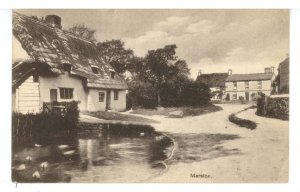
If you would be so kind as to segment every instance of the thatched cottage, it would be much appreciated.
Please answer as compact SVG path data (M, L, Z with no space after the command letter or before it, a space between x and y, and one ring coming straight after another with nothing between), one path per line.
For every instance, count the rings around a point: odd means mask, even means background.
M79 109L83 111L102 111L110 109L118 111L123 111L126 107L126 91L128 88L123 78L117 74L113 68L107 63L103 63L96 48L95 44L76 35L62 29L60 17L55 15L47 15L43 21L36 18L27 16L17 13L13 13L13 48L17 55L26 55L22 58L18 58L18 61L14 61L12 66L13 76L13 80L12 84L13 88L13 110L22 113L35 113L41 111L44 102L63 101L79 101Z

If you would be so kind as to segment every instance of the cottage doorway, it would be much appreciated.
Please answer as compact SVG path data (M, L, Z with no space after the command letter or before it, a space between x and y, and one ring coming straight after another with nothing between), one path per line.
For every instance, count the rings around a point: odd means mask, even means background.
M50 89L50 102L56 102L57 100L57 89Z
M107 90L106 99L106 110L111 110L111 90Z
M245 92L246 101L249 101L249 92Z

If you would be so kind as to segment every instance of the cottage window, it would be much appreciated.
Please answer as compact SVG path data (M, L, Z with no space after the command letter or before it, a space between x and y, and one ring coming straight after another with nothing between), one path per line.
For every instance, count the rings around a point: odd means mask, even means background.
M73 99L73 88L59 88L60 92L60 98L63 99Z
M115 73L116 72L112 71L109 73L111 74L111 78L114 79L115 75Z
M236 90L237 88L237 82L233 82L233 90Z
M258 89L262 89L262 81L258 81L258 85L257 83L258 86Z
M91 67L93 72L93 73L98 74L99 74L99 69L96 67Z
M100 92L98 93L99 101L100 102L104 102L105 94L104 92Z
M249 81L245 81L245 89L249 89Z
M114 100L118 100L118 91L116 90L114 90Z
M232 94L232 100L237 100L237 94L235 93L236 94Z

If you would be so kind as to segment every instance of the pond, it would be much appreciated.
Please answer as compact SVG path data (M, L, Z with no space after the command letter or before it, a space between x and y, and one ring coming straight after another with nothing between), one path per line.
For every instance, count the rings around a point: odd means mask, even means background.
M129 127L115 126L108 129L81 131L71 134L63 133L50 137L32 141L27 145L17 147L13 150L12 165L12 180L18 182L78 182L82 183L87 182L141 182L146 181L150 178L158 175L165 171L166 167L164 160L168 158L173 147L172 141L167 137L162 134L155 132L153 128L142 127L136 127L132 129ZM129 129L134 131L128 131Z

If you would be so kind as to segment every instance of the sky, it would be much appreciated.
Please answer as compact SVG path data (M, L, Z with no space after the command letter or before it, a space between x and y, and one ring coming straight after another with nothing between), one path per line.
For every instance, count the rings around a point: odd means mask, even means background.
M61 9L57 10L51 10L43 9L41 10L16 10L14 11L28 15L43 16L50 14L55 14L61 16L63 29L66 29L76 24L84 24L88 27L96 30L96 40L101 41L116 39L120 39L125 42L125 47L132 49L137 56L145 56L148 50L161 48L169 44L176 44L178 57L185 60L191 70L191 77L195 78L200 70L204 73L211 73L226 72L232 68L233 74L244 73L258 73L263 72L265 67L273 66L277 68L279 63L285 59L289 53L289 10L225 10L219 9L175 10L177 9L153 10L149 9L143 10L118 9L112 10L65 10Z

